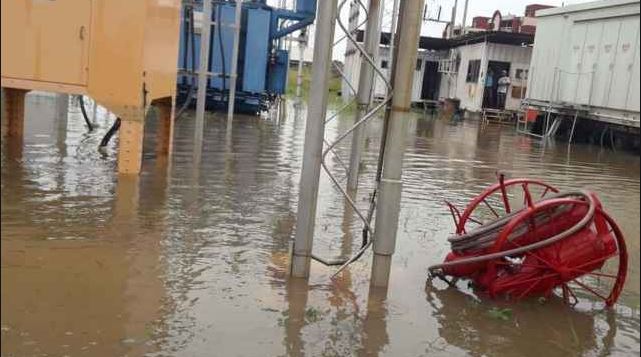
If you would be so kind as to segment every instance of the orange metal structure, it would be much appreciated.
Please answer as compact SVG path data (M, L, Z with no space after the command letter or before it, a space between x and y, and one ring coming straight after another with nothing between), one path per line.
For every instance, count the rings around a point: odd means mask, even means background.
M166 145L162 145L169 153L173 128L173 111L175 94L180 18L180 0L1 0L1 84L5 92L6 101L3 110L8 122L7 135L22 135L24 96L29 89L90 96L122 119L119 155L119 172L124 173L138 173L141 167L143 130L146 113L152 104L159 108L160 119L168 122L160 125Z

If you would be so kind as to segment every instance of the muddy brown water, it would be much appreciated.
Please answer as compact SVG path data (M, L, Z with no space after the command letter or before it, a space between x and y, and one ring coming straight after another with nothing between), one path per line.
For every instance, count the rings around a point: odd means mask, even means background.
M369 288L370 252L333 283L329 278L334 270L313 264L309 284L287 280L289 243L294 231L306 111L289 103L284 117L236 117L232 138L226 138L224 119L208 117L200 163L194 162L193 119L189 115L177 122L173 158L169 164L154 156L154 118L148 120L143 173L137 178L119 178L115 173L115 142L102 154L95 149L113 119L99 111L97 132L88 134L77 108L71 105L67 121L55 112L55 98L31 94L28 98L24 147L3 139L1 199L2 356L378 356L606 356L639 355L639 157L632 154L600 150L591 146L568 146L516 135L513 128L474 122L453 123L420 114L409 114L403 197L398 242L388 292ZM513 177L524 176L543 179L564 189L585 187L596 191L625 232L630 253L629 279L619 304L610 312L589 303L572 308L557 301L508 303L475 296L471 290L446 288L441 284L426 284L427 266L441 261L449 249L445 238L454 230L444 199L462 205L494 180L499 170ZM361 226L354 216L345 213L343 200L324 175L321 184L314 253L328 257L350 254L358 247ZM372 183L381 121L370 124L358 203L365 208ZM328 139L348 128L353 118L347 114L328 126ZM343 177L336 159L329 163ZM347 158L347 144L337 150Z

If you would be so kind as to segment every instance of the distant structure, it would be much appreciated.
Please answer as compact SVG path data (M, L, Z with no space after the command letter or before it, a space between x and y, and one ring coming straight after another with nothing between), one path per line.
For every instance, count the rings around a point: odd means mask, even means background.
M499 9L495 11L492 17L479 16L473 17L471 27L455 26L453 33L453 37L458 37L468 33L476 32L495 31L515 33L535 34L537 21L535 15L537 11L552 8L555 6L539 4L531 4L526 6L524 16L518 16L509 14L503 15ZM447 24L443 32L443 38L448 38L450 24Z
M526 6L525 17L501 16L500 10L495 12L493 17L476 16L472 20L472 27L465 28L465 35L460 27L456 28L452 38L448 38L449 28L444 29L443 38L421 37L412 90L412 101L424 105L434 105L446 98L455 98L459 100L461 108L478 113L485 109L502 110L518 110L527 90L527 83L536 26L536 20L533 16L536 11L550 6L534 4ZM379 65L385 73L389 71L390 55L390 33L383 33L379 50ZM359 72L351 69L359 67L361 58L354 52L347 51L344 62L352 65L346 67L345 73L352 83L358 83ZM503 106L497 99L498 82L504 70L511 78L511 86ZM386 88L380 79L375 86L374 95L380 98L384 97ZM344 80L343 87L344 100L350 100L350 93ZM357 35L357 40L362 41L363 34L361 30Z

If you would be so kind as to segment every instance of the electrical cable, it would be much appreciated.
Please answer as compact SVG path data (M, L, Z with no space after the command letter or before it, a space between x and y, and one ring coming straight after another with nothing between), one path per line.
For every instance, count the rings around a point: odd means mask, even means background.
M109 143L112 137L119 129L121 125L121 118L118 117L112 126L102 139L100 144L100 148L106 147Z
M83 117L88 128L89 132L92 132L94 128L90 121L85 108L84 99L82 95L80 95L78 96L79 104Z

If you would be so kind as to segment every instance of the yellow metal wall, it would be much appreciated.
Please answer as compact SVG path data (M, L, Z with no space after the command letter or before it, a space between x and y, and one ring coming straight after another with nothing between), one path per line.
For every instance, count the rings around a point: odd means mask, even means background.
M143 104L149 105L152 100L172 96L175 88L178 48L180 12L180 0L1 0L2 38L1 47L2 57L2 86L7 87L84 94L89 95L124 119L131 114L131 108L144 108ZM147 97L143 98L143 88L147 89Z

